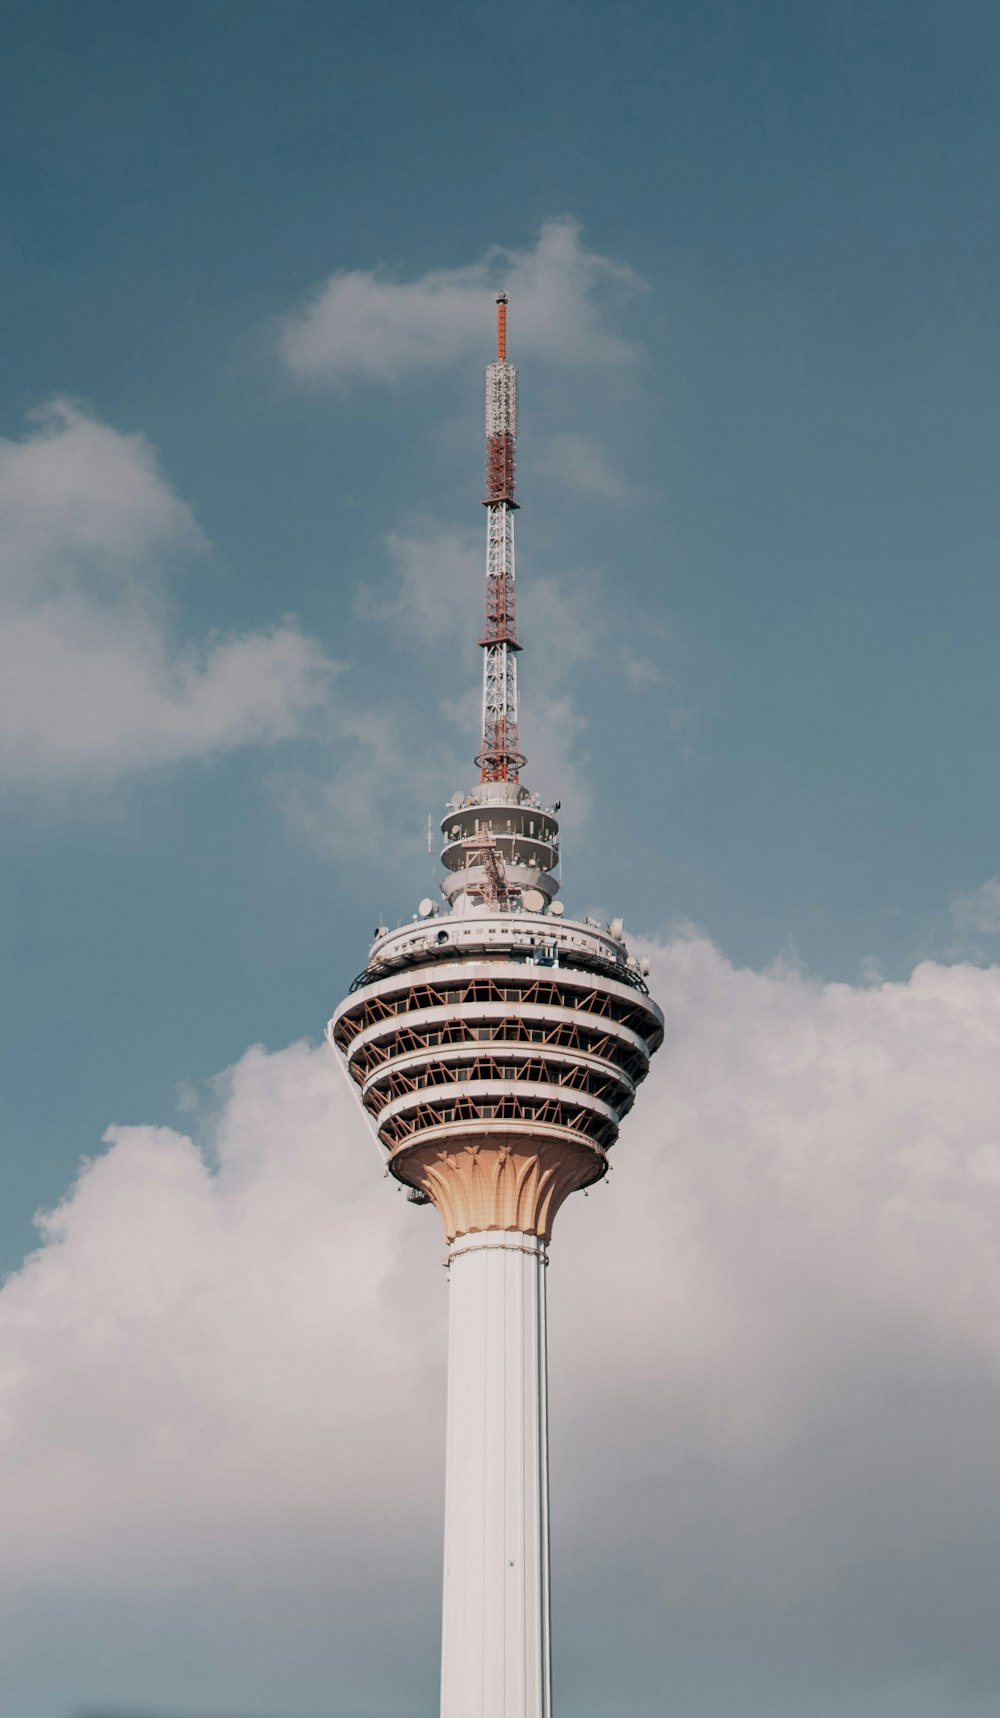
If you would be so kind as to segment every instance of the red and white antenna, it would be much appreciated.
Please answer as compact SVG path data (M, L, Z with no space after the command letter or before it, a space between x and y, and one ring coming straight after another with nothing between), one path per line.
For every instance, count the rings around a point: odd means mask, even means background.
M497 360L485 369L485 409L487 494L484 501L487 513L486 622L481 644L484 650L482 721L482 749L476 760L483 782L516 781L526 760L518 749L517 654L520 648L516 637L514 521L515 455L517 424L517 370L506 359L506 326L507 292L497 294Z

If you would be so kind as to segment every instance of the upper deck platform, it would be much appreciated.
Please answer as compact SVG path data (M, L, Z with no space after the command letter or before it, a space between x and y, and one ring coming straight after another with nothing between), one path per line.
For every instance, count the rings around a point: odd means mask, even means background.
M353 991L409 967L430 963L509 958L538 966L576 968L603 974L648 995L641 963L629 955L624 938L590 920L572 920L547 912L493 912L471 909L463 913L433 914L377 936L370 949L367 966L352 984Z

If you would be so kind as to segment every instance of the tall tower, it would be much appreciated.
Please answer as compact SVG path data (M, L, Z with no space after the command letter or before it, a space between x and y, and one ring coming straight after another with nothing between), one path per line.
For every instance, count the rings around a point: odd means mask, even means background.
M621 923L568 919L557 896L558 813L522 784L518 735L514 533L517 372L506 356L506 293L497 295L498 357L486 370L487 546L480 784L453 796L443 821L443 909L426 899L414 919L394 931L378 931L365 968L328 1024L328 1038L344 1058L386 1151L388 1167L416 1204L434 1202L446 1232L450 1293L441 1718L550 1718L550 1684L546 1306L546 1270L553 1219L567 1195L604 1177L611 1147L663 1034L663 1016L648 994L643 968L626 950Z

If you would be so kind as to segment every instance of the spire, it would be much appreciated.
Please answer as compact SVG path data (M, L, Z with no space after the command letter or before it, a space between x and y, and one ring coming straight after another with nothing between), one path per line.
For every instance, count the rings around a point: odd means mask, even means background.
M474 791L454 794L442 823L444 876L440 888L453 913L515 914L522 911L541 912L558 894L558 806L548 808L520 779L525 760L518 743L517 660L519 648L515 619L515 442L517 427L517 370L507 357L507 293L497 293L497 359L485 368L485 390L487 555L485 629L479 642L483 650L482 740L476 762L482 777ZM553 923L563 911L558 903L553 910Z
M517 370L506 359L507 293L497 294L497 360L486 368L485 389L487 548L486 583L486 622L481 644L484 650L482 718L482 749L476 760L484 782L517 781L525 760L518 748L517 676L516 659L520 646L516 637L514 521L515 457L517 422Z

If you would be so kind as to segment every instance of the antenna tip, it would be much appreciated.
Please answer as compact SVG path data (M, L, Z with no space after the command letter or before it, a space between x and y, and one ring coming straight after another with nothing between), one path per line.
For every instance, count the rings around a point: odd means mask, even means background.
M497 360L501 363L506 362L506 310L508 302L508 294L502 290L496 294L497 314Z

